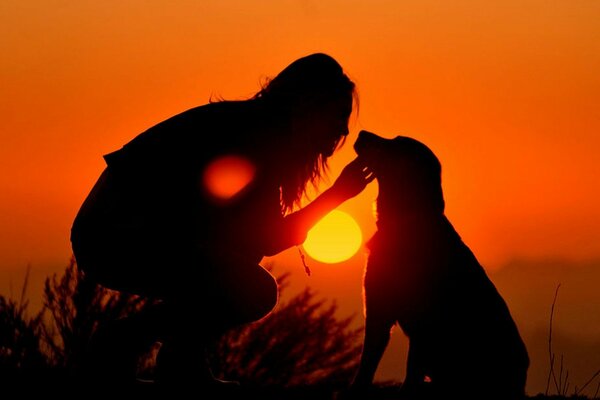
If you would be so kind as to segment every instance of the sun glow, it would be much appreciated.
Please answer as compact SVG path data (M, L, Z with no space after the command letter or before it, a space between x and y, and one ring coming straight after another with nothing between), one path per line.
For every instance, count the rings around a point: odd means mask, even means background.
M317 223L308 233L307 238L303 244L303 248L311 258L324 263L338 263L346 260L352 257L358 250L362 243L362 233L360 228L354 219L347 213L337 210L333 210Z

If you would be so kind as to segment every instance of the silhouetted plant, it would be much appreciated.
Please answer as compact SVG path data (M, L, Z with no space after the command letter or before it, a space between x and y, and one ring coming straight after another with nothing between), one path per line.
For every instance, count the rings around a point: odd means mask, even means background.
M47 365L46 358L40 345L40 335L42 314L40 313L33 317L29 317L27 312L28 304L26 294L29 272L29 267L26 274L19 301L0 295L0 376L4 379L14 379L28 374L41 373Z
M353 316L340 320L336 319L337 304L331 301L328 306L325 300L317 300L313 291L308 288L285 303L278 305L273 313L259 321L231 331L225 335L215 348L211 362L216 373L226 379L233 379L249 385L290 387L297 386L324 385L335 387L347 385L356 369L361 349L360 337L362 329L350 329ZM287 274L278 279L282 291L287 285Z
M70 374L74 374L84 361L87 346L93 334L103 325L139 311L148 303L147 299L110 290L86 280L84 275L78 270L74 259L72 258L63 275L59 278L55 275L46 279L44 287L44 314L49 317L42 326L41 339L46 348L50 365L63 368Z
M564 356L561 353L558 373L555 366L556 357L553 348L552 340L554 313L559 291L561 284L558 284L556 288L553 301L551 306L548 339L549 363L549 371L545 393L546 397L549 393L550 385L552 381L556 391L559 396L566 397L570 386L569 373L564 364ZM573 396L581 396L583 392L600 374L600 368L580 387L575 386L573 390ZM592 398L596 399L600 388L600 382L598 382L595 393Z
M337 303L317 299L313 291L306 289L288 301L279 305L272 314L257 322L228 332L214 348L211 359L215 372L221 377L238 380L249 385L286 387L321 386L325 390L345 386L353 376L359 357L361 328L351 329L352 316L341 320L335 318ZM122 317L135 314L150 304L146 299L115 292L87 282L76 266L72 259L60 278L55 275L45 281L43 310L31 317L27 313L28 303L26 293L29 271L27 271L19 300L0 295L0 382L4 388L7 383L38 382L47 383L73 373L81 364L85 345L96 330L104 324ZM600 370L571 395L566 395L567 377L558 372L555 389L563 395L536 395L531 399L560 399L583 400L589 398L580 394L600 376ZM558 288L552 305L549 340L549 347L552 370L554 357L552 346L552 323ZM151 371L155 346L147 359L141 360L147 370ZM281 291L286 289L288 274L279 278ZM599 383L592 398L597 398Z
M317 300L313 291L307 289L285 303L278 305L274 312L262 320L228 332L214 349L212 360L216 373L251 385L304 386L321 384L336 385L347 384L355 370L360 352L360 329L350 329L353 316L339 321L335 317L337 306L335 302L327 304L325 300ZM0 367L7 377L6 371L33 374L33 372L50 371L53 377L66 378L75 375L84 362L87 346L93 334L103 325L120 318L133 315L150 304L147 299L112 291L87 281L72 259L61 276L53 275L45 280L42 311L33 318L26 317L25 283L20 302L0 297ZM149 357L140 361L146 374L152 371L156 347L150 350ZM279 278L281 291L287 287L287 274Z

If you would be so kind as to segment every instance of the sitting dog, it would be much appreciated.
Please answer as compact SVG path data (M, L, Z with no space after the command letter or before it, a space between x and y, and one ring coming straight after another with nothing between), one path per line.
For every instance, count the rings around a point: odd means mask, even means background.
M379 185L377 201L377 231L368 244L369 254L364 279L365 333L360 365L352 385L354 391L369 387L389 340L391 329L397 322L409 341L406 376L401 389L409 398L514 399L524 398L526 378L529 360L526 348L505 302L470 249L461 239L444 213L444 201L441 183L441 165L432 151L419 141L406 137L387 139L362 130L353 148L373 170Z

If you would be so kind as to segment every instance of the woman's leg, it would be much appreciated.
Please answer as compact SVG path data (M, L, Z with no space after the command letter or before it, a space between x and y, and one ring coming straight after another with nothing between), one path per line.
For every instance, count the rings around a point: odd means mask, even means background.
M169 315L167 319L168 333L164 338L158 360L159 379L162 383L179 385L189 383L207 385L222 385L223 381L216 379L211 372L206 352L228 329L263 318L271 312L277 303L277 286L275 278L267 271L258 265L240 265L233 267L226 266L201 274L202 278L198 281L190 280L183 282L178 293L165 302L169 305Z
M212 293L216 302L220 304L219 309L215 314L215 320L223 319L225 328L260 320L272 312L278 301L278 288L276 280L271 273L259 265L255 264L222 267L216 275L218 293Z

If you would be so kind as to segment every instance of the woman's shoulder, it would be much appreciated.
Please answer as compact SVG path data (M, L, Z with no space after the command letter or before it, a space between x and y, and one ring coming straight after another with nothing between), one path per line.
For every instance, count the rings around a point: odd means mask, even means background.
M212 101L186 110L175 116L175 118L180 117L208 116L215 115L220 115L251 114L255 113L257 110L256 103L251 100L221 100L217 101Z
M239 153L256 159L262 152L258 149L262 130L260 113L256 109L251 101L220 101L206 104L191 108L173 116L151 127L134 138L113 155L106 155L105 158L116 159L128 159L140 162L146 159L150 162L155 163L160 160L178 165L184 163L201 164L221 154L232 153Z
M163 144L173 141L184 141L197 139L210 140L211 143L220 139L231 140L237 134L236 125L250 116L245 110L247 107L239 102L217 102L205 104L191 108L170 117L154 125L133 139L132 142L148 142L157 141ZM228 137L224 139L222 133L228 131Z
M216 137L210 139L219 140L229 140L233 139L247 129L251 129L261 122L260 109L256 107L252 101L245 101L222 101L210 103L189 109L171 118L163 128L171 130L175 127L178 131L185 132L189 132L195 135L201 132L206 135L213 133Z

